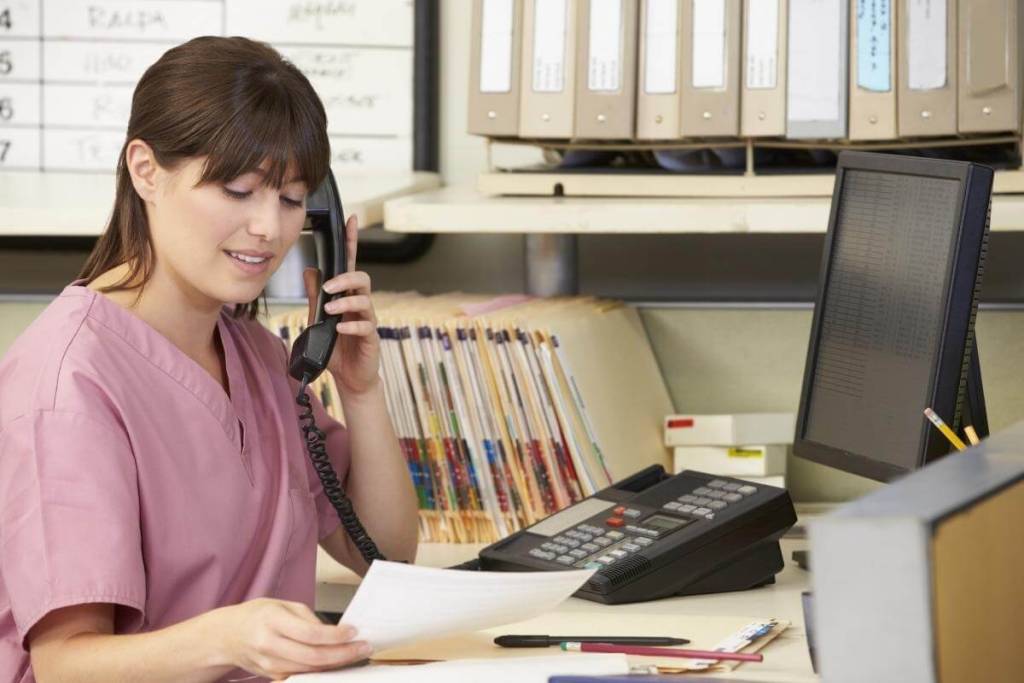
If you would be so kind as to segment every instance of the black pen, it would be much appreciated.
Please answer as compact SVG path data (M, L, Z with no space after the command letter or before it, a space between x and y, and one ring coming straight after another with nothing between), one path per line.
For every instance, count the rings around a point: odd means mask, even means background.
M617 636L560 636L538 635L503 635L495 638L494 643L499 646L508 648L525 647L540 647L557 646L564 642L608 643L618 645L634 645L657 646L682 645L690 643L689 639L668 637Z

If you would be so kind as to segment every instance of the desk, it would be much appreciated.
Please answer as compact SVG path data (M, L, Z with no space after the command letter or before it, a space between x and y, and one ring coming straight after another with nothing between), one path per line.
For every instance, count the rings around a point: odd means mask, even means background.
M777 576L775 585L748 591L667 599L645 603L610 606L579 599L571 598L559 607L560 611L593 614L595 619L613 617L615 613L648 614L683 614L764 617L774 617L791 622L791 626L764 649L765 660L761 663L741 665L735 673L717 675L724 680L735 678L753 681L768 681L780 683L806 683L820 681L812 670L807 650L800 593L808 588L810 575L790 561L793 550L807 548L804 539L784 539L781 546L787 567ZM341 611L351 598L360 578L334 562L321 549L318 564L317 607L324 610ZM417 563L428 566L444 567L472 558L483 545L421 544Z

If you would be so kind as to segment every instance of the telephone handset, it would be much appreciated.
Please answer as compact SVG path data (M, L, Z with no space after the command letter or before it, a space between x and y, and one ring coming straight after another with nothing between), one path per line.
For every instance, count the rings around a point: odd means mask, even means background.
M328 458L324 444L325 434L316 425L307 388L326 368L337 339L337 325L341 320L341 315L330 315L323 309L326 303L345 294L329 294L321 288L318 295L314 321L298 336L293 344L289 364L289 374L301 384L296 400L304 410L300 417L306 448L322 484L326 496L335 509L344 528L368 565L375 559L385 559L360 522ZM347 269L344 214L334 175L329 169L327 176L318 189L307 197L305 230L311 230L315 242L318 264L324 282Z

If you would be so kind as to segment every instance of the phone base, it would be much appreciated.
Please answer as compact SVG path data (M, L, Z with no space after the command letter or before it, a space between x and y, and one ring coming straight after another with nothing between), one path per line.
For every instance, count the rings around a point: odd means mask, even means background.
M690 584L675 594L681 596L746 590L776 583L775 576L785 565L778 541L769 541L758 544L726 565L721 567L711 574Z

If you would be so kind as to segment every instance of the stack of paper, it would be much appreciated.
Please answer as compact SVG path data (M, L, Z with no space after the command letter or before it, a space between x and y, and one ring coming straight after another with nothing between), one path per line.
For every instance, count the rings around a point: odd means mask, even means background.
M795 429L795 416L791 413L748 413L713 415L670 415L665 418L665 444L674 448L674 464L676 473L687 469L716 474L738 477L761 484L784 487L787 454Z
M492 542L541 519L652 463L667 465L667 453L660 441L660 418L672 404L636 310L618 303L587 298L536 299L520 296L492 298L464 295L376 294L375 299L388 406L419 497L421 540L440 542ZM313 387L331 414L342 420L340 397L327 373ZM306 310L276 318L271 324L287 341L296 337L306 321Z

